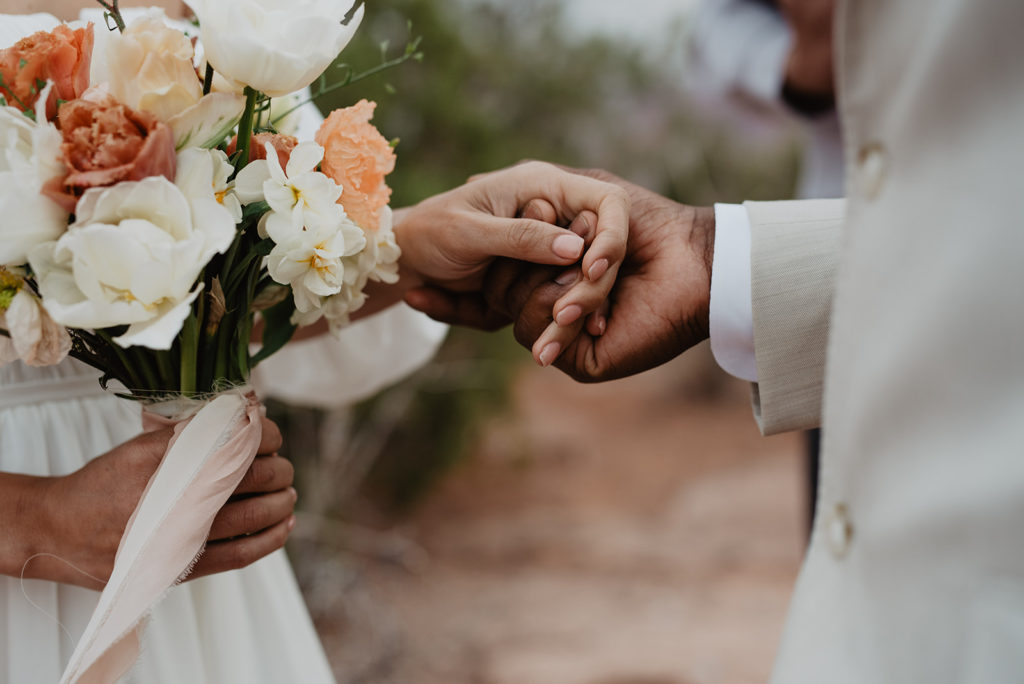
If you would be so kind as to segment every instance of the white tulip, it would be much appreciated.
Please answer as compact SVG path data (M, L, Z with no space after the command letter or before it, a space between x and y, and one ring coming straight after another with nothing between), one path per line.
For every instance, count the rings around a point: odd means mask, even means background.
M69 327L92 329L129 325L128 331L114 340L123 347L138 346L169 350L203 285L196 280L213 255L224 252L235 237L235 224L230 212L213 198L187 197L183 191L161 176L135 182L124 182L109 188L88 190L79 202L75 222L59 240L39 246L29 254L46 310L56 322Z
M363 7L359 8L347 26L341 23L350 6L337 0L184 0L198 18L206 57L218 72L227 78L251 87L273 97L283 96L308 86L328 67L352 38L363 16Z
M12 107L0 107L0 218L0 265L21 265L26 263L28 252L38 244L54 240L66 230L68 215L58 204L41 194L42 187L49 181L62 175L65 171L60 161L62 137L52 124L46 123L45 116L37 115L37 124ZM41 96L40 101L45 102L45 96Z
M191 203L216 202L228 210L236 224L242 220L243 214L241 204L229 179L234 170L226 154L219 150L209 150L197 148L182 150L177 156L177 166L175 183Z

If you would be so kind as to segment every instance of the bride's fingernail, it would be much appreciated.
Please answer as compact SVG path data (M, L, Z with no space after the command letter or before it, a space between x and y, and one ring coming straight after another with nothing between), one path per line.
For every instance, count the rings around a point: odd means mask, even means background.
M602 258L595 262L590 268L588 272L588 279L591 281L596 281L602 277L607 271L609 267L609 260Z
M292 496L293 502L297 501L298 497L298 495L297 490L293 487L289 487L289 492Z
M584 246L584 240L580 237L574 234L565 234L558 237L552 242L552 250L557 256L568 259L577 259L582 253Z
M556 359L561 350L561 345L557 342L553 342L546 345L541 352L539 356L539 362L542 367L547 367Z
M579 305L573 304L561 310L555 317L555 322L560 326L564 327L576 322L583 313L582 309Z
M571 268L558 276L554 281L556 284L563 285L568 285L574 283L578 277L579 269L575 268Z
M599 315L596 322L597 327L599 332L599 336L605 334L607 327L607 320L603 315Z
M293 530L296 525L297 520L294 514L289 517L287 524L287 528L289 531Z

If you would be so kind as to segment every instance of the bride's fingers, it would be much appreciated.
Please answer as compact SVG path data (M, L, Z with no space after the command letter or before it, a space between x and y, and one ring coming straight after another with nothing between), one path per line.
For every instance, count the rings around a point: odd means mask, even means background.
M258 450L258 454L270 454L279 450L284 442L280 431L277 425L271 420L262 416L261 423L261 441Z
M276 492L292 485L294 477L294 468L291 462L277 454L267 456L258 456L251 465L238 486L234 491L234 495L270 492Z
M585 245L582 238L547 222L524 218L467 217L466 224L476 223L480 229L469 232L462 239L470 250L481 257L507 257L541 264L558 265L568 265L579 260L583 254Z
M295 524L295 518L293 515L256 534L227 541L214 541L207 544L203 554L187 579L191 579L230 570L243 568L283 547Z
M292 515L297 497L296 489L290 487L279 491L252 497L229 501L218 513L214 520L208 538L213 541L254 534L273 526Z
M484 197L490 197L494 205L491 210L499 216L511 215L531 201L539 198L548 201L555 209L559 217L567 220L586 210L594 212L597 217L594 241L584 257L584 272L588 273L597 266L593 280L598 278L603 260L610 266L620 263L624 257L628 235L630 203L628 192L616 185L564 171L546 163L529 162L480 179ZM562 230L549 225L542 229L543 222L527 219L495 219L494 227L505 225L504 231L495 231L487 253L549 264L562 264L576 261L582 254L582 240L574 240ZM544 247L569 260L553 259L532 249L538 239ZM557 244L561 250L551 250ZM573 256L569 252L578 249Z
M598 263L602 271L599 278L587 277L586 265L582 266L581 275L573 284L570 290L555 303L553 310L553 318L560 326L570 326L595 311L605 303L616 279L619 263L610 265L606 259ZM592 234L595 230L597 216L586 210L577 216L570 227L572 231L584 236Z
M583 329L585 320L581 318L571 324L563 326L555 322L550 323L533 345L531 351L536 362L543 367L549 366L556 361L567 348L578 338L581 333L586 333Z
M573 346L581 335L586 334L583 328L585 319L581 318L571 325L561 326L554 322L551 314L553 302L567 290L573 280L579 280L581 276L578 270L569 270L555 279L538 282L517 284L511 291L518 311L513 331L516 339L519 343L529 348L536 362L542 366L547 366L556 361L563 352Z

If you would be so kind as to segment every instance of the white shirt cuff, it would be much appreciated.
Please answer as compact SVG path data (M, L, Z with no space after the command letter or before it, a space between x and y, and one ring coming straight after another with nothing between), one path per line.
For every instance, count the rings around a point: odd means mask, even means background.
M715 204L716 219L709 318L711 348L715 359L723 370L741 379L756 382L758 378L754 347L751 284L751 223L743 205Z

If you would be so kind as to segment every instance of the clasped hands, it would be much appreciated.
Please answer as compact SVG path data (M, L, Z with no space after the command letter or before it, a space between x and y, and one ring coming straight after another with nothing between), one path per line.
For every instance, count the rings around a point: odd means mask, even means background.
M462 187L422 202L395 231L446 229L470 234L461 224L480 221L467 213L472 209L519 219L502 225L519 227L521 239L502 242L517 249L493 250L503 257L479 262L468 258L458 278L439 277L444 271L423 266L431 259L409 248L416 240L403 243L403 263L419 272L424 283L406 292L406 303L440 321L490 330L512 323L516 339L531 350L537 363L555 366L579 381L594 382L628 376L665 362L708 337L711 266L714 240L714 209L685 206L600 170L573 171L538 162L529 163L476 177ZM558 239L580 251L575 258L552 259L543 246L552 244L556 253Z

